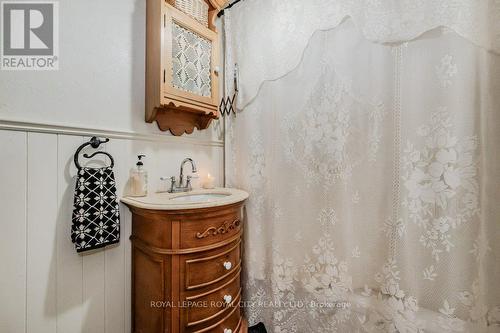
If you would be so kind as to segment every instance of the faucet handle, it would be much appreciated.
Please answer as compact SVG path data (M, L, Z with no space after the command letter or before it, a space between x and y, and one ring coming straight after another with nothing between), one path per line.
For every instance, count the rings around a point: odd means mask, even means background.
M194 178L196 178L190 175L189 175L185 178L187 179L186 183L186 187L190 190L192 190L191 180Z
M171 176L173 177L170 177L171 182L170 191L168 192L172 193L174 192L176 181L175 176Z
M169 190L169 188L167 186L167 181L171 179L170 177L165 176L161 176L160 179L160 185L158 191L158 193L168 192Z
M168 177L166 176L161 176L160 179L161 181L172 180L170 181L175 180L175 176Z

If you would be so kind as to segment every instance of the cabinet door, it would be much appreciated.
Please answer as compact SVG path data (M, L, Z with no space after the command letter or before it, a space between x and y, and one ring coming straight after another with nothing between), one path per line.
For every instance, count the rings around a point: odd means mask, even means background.
M183 102L192 102L211 105L218 105L218 77L214 70L218 63L218 37L216 33L170 5L165 4L165 25L164 62L165 66L164 79L164 90L167 98L171 98Z

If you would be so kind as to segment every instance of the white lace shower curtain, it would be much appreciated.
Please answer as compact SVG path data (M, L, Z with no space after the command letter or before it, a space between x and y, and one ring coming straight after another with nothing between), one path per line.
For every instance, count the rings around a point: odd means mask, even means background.
M263 320L271 333L335 332L500 332L500 125L500 3L496 1L314 1L246 0L226 14L226 69L229 73L237 61L241 70L239 104L244 109L234 118L227 118L227 185L245 188L251 195L246 210L245 269L245 310L251 323Z

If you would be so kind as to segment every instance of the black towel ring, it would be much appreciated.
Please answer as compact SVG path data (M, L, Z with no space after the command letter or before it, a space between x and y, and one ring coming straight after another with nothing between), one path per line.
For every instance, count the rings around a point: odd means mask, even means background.
M89 142L87 142L79 146L74 155L74 161L75 165L78 169L78 170L82 169L81 165L80 165L78 160L80 152L82 151L82 149L89 145L96 150L101 144L109 142L109 138L105 138L104 140L100 140L100 139L96 137L92 137ZM113 168L114 166L114 159L109 153L101 151L97 151L90 155L86 154L83 155L83 157L88 158L92 158L97 155L101 154L105 155L110 159L111 163L110 167Z

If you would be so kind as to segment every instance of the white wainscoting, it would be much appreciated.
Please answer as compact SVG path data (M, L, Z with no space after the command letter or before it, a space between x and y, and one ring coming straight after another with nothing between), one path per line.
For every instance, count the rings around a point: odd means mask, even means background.
M73 155L77 147L90 138L85 133L73 129L69 132L48 127L23 129L20 124L10 129L0 129L0 324L0 333L102 333L127 333L131 331L130 301L130 251L131 215L125 207L121 206L121 241L118 246L111 247L85 255L77 254L70 239L70 229L73 195L76 170L73 161ZM221 142L213 141L201 142L171 138L165 141L143 137L122 137L118 134L109 133L113 139L102 148L114 156L118 193L122 196L128 177L130 168L135 164L135 155L140 152L147 154L146 166L149 172L151 190L156 190L161 176L177 175L180 161L189 155L197 162L201 176L209 172L216 176L220 186L223 173L223 148Z

